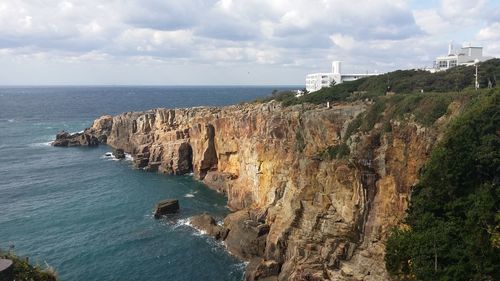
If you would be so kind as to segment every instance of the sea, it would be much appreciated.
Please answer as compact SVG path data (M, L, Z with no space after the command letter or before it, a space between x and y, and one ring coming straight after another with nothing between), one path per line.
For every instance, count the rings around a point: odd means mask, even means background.
M192 228L188 223L191 216L207 212L220 221L228 212L225 196L209 189L191 176L166 176L133 168L129 156L123 161L105 155L112 149L104 145L97 147L58 148L49 145L59 131L77 132L89 127L94 119L105 114L115 115L126 111L141 111L159 107L174 108L198 106L220 106L240 103L269 95L274 90L290 89L295 87L263 87L201 86L197 87L157 86L62 86L44 87L0 87L0 250L13 250L17 255L29 256L31 264L54 267L61 281L122 280L243 280L245 264L228 253L223 244ZM159 200L173 198L180 200L181 211L177 214L157 220L153 216L154 206Z

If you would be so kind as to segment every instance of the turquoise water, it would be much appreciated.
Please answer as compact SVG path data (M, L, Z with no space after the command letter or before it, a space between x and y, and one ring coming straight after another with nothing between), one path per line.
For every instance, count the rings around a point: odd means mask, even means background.
M13 245L18 254L30 256L32 261L45 262L56 268L62 280L242 280L244 264L227 253L221 244L197 232L186 224L187 218L206 211L221 220L228 212L225 198L188 176L170 177L131 168L131 161L116 161L104 156L111 148L104 146L93 148L54 148L48 144L61 129L75 133L89 126L94 118L104 114L116 114L122 111L139 110L155 107L172 107L237 103L270 93L273 88L221 88L213 87L205 91L201 88L148 87L32 87L28 88L0 88L0 248L5 249ZM182 209L179 214L159 220L153 219L152 212L155 202L168 198L178 198Z

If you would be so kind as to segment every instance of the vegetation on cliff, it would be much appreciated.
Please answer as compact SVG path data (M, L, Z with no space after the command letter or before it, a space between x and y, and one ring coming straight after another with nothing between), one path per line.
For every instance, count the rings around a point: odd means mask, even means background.
M52 267L47 265L45 269L38 265L31 265L27 258L22 258L13 253L12 251L4 252L0 250L0 258L5 259L9 259L13 261L12 267L11 276L5 276L8 278L13 278L13 280L24 281L57 281L57 275Z
M383 96L388 92L392 92L398 94L405 94L435 92L443 93L446 92L459 92L469 88L474 88L475 78L474 80L475 66L459 66L442 72L432 73L422 70L400 70L380 75L334 85L306 95L296 98L294 92L288 91L279 92L275 90L269 98L260 100L264 102L273 99L282 102L285 106L304 103L311 103L318 104L335 101L351 101L368 98L373 99L377 97ZM479 64L478 73L480 88L487 88L490 81L492 87L498 86L500 75L500 59L492 59Z
M500 280L500 246L499 241L500 219L500 126L500 90L480 94L473 99L468 110L458 117L448 130L442 141L433 151L422 172L419 183L413 190L411 203L405 223L406 227L394 231L387 242L386 265L388 271L403 280Z

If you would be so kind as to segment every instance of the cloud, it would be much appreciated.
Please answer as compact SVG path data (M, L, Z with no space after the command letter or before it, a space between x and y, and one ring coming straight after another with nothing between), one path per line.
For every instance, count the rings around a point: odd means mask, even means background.
M343 49L351 49L355 47L356 45L356 41L351 37L347 35L343 35L339 33L337 33L332 35L331 34L330 38L333 43Z
M480 40L500 40L500 22L496 22L483 28L479 30L477 37Z
M19 0L0 1L0 58L15 62L18 58L75 63L96 62L114 64L119 63L152 65L189 65L194 69L200 65L214 65L230 67L266 66L273 69L294 69L294 75L328 68L329 60L345 60L345 69L372 70L377 67L380 72L397 68L418 67L430 64L436 55L446 51L447 42L453 39L457 42L473 40L481 40L491 50L497 52L500 41L498 35L500 11L498 2L491 0L468 1L464 0L443 0L438 3L430 2L414 7L414 1L400 0L360 0L347 3L342 0L151 0L102 1L50 0L41 1Z

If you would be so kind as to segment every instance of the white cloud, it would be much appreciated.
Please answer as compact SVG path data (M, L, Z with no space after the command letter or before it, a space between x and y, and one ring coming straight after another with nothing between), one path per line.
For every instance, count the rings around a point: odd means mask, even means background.
M448 20L452 22L460 23L470 23L476 20L488 12L488 8L493 7L489 5L487 0L477 0L473 1L467 0L442 0L441 8L441 12L444 17Z
M12 61L17 57L72 63L90 61L113 64L117 62L149 64L179 63L190 65L194 69L199 65L220 65L228 68L255 65L284 69L291 68L303 73L320 68L328 68L328 60L335 59L345 60L346 70L350 67L371 70L377 67L381 71L429 64L435 55L445 51L447 42L453 38L457 42L473 40L481 40L488 50L496 50L500 45L498 16L500 15L499 3L493 0L468 1L464 0L442 0L439 4L416 9L409 0L360 0L347 3L342 0L153 0L146 1L134 0L89 0L85 1L67 0L32 1L28 0L3 0L0 4L0 57ZM295 81L296 77L291 77L289 81Z
M500 22L496 22L479 30L477 37L480 40L500 40Z
M337 33L332 35L331 34L330 38L334 44L344 49L351 49L355 47L356 45L356 41L351 37L347 35L343 35L339 33Z
M453 30L454 26L443 18L438 12L437 10L433 9L425 9L421 10L417 10L413 11L413 15L418 26L429 35L440 35L445 34Z

